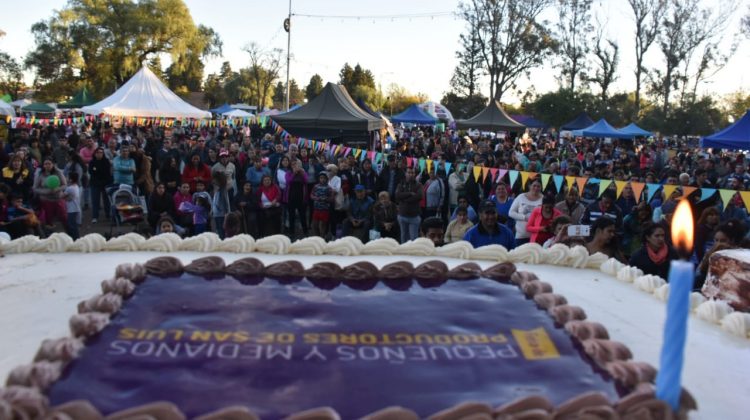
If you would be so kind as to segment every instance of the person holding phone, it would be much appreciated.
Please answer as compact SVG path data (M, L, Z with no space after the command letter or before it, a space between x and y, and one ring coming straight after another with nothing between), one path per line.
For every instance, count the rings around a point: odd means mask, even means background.
M542 205L536 208L532 211L526 226L526 230L530 233L530 242L534 242L542 245L554 235L552 228L552 224L553 220L562 214L559 210L554 207L555 203L554 197L550 196L545 196L542 201Z

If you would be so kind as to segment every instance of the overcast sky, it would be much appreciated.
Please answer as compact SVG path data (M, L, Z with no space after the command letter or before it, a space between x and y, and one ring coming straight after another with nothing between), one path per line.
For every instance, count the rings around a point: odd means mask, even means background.
M439 100L449 88L449 81L456 62L455 56L459 35L464 28L463 22L445 12L455 12L458 2L453 0L293 0L292 13L332 16L395 16L391 19L369 18L352 19L293 16L291 46L292 56L291 75L301 86L305 86L313 74L318 73L327 81L338 81L338 72L344 63L357 64L371 70L385 92L390 83L402 85L412 92L424 92L433 100ZM186 0L194 21L211 27L220 34L224 44L222 57L207 61L206 74L218 71L223 61L230 61L234 70L248 65L247 55L241 50L249 41L286 50L287 40L282 24L288 13L289 2L282 0ZM66 0L36 0L31 6L3 7L3 18L0 28L8 34L0 40L0 50L21 59L35 45L29 29L34 22L51 17L53 9L60 9L66 4ZM621 63L615 90L634 90L633 20L626 0L595 0L595 12L607 25L608 35L620 43ZM701 86L701 91L722 95L741 89L750 90L750 43L744 39L726 67ZM539 93L556 89L556 63L534 70L530 79L522 79L519 84L523 90L533 87ZM740 7L728 26L725 47L739 27L740 17L747 12L750 0L738 0ZM654 65L662 61L656 47L648 53L648 63ZM425 18L406 18L402 16L416 13L437 15ZM551 9L543 17L552 20L556 14ZM484 82L482 89L486 96L489 92L489 86ZM703 0L708 4L718 4L718 0ZM507 102L515 102L515 97L502 98Z

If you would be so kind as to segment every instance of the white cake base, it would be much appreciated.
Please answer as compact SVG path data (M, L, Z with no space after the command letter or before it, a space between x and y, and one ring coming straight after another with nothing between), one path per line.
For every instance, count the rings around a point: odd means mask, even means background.
M69 336L68 319L75 313L78 302L101 292L100 281L112 277L116 266L122 263L144 262L164 253L148 252L101 252L89 254L43 254L33 253L10 255L0 258L0 363L0 379L4 379L15 366L30 363L43 339ZM612 340L623 342L631 349L635 360L647 362L658 368L663 326L666 312L665 304L654 297L599 271L546 265L517 264L518 269L535 272L541 280L549 283L572 304L583 307L589 319L606 325ZM700 419L728 419L745 417L748 406L743 393L750 388L750 341L733 336L695 317L690 317L683 383L697 400L699 409L690 417ZM314 262L331 261L343 266L359 261L369 261L380 267L395 260L407 260L416 265L425 261L439 259L452 267L467 261L440 257L323 256L317 257L293 255L210 253L222 257L227 263L253 255L266 263L295 259L310 267ZM186 263L209 254L194 252L169 253ZM491 261L476 261L483 269L493 265Z

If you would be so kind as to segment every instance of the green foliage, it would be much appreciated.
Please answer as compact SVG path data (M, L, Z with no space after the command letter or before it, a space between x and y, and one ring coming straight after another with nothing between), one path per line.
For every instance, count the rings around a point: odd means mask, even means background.
M380 90L366 85L356 85L350 93L351 97L356 99L360 99L371 109L375 111L382 110L386 104L386 100Z
M427 95L423 93L412 94L405 88L396 84L391 84L388 89L386 101L384 104L391 116L402 112L412 105L426 102L428 99Z
M323 88L323 81L321 76L315 73L311 78L308 84L305 89L305 97L309 100L313 99L320 94Z
M121 0L117 1L69 0L66 6L47 19L34 24L31 29L35 40L35 48L26 56L25 65L35 71L36 77L35 82L42 98L60 99L71 94L81 82L86 82L95 97L104 97L123 84L138 71L143 63L159 55L168 54L173 62L169 75L175 77L187 71L194 77L198 67L190 56L206 57L220 51L221 43L217 35L209 28L203 28L195 25L187 7L182 0Z
M375 80L371 71L362 67L358 64L353 68L346 62L338 74L340 78L339 83L344 86L354 100L362 100L375 110L379 109L384 102L382 95L376 88Z
M488 99L482 95L478 93L472 96L463 96L453 92L447 92L441 99L440 103L450 110L454 118L459 119L465 119L474 116L484 108L488 102Z
M750 94L749 94L743 90L739 90L729 95L725 98L725 103L724 108L727 115L731 115L736 120L740 119L750 108Z
M0 94L10 94L12 97L17 98L24 86L22 70L21 65L10 55L4 52L0 52Z
M284 107L286 96L286 88L285 83L279 81L274 88L273 101L273 108L279 109L283 109ZM295 80L291 78L290 83L290 95L289 100L290 108L295 105L303 103L305 98L304 91L301 90Z

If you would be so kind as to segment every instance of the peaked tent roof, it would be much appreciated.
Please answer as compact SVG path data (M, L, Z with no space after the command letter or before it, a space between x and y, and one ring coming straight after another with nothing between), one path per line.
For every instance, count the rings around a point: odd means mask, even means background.
M110 96L95 104L83 107L82 111L88 114L104 114L129 117L156 117L179 118L211 118L210 112L201 110L187 103L168 88L157 78L151 70L144 66L126 83Z
M212 109L209 110L210 112L218 114L222 114L233 111L236 108L234 108L227 103L225 103L219 107Z
M54 113L56 109L47 104L43 103L32 103L21 108L22 112L46 113Z
M223 113L222 112L222 116L230 118L243 118L252 117L253 115L254 114L241 110L237 109L239 110L233 110Z
M395 123L409 123L427 125L433 125L437 123L437 118L431 116L421 109L418 104L413 104L401 113L390 117L390 120Z
M575 135L578 135L586 137L611 138L632 139L634 135L622 132L613 127L604 119L600 119L599 121L592 125L581 130L574 131Z
M510 115L511 118L529 128L539 128L541 129L549 127L549 124L537 119L530 115L513 114L515 115Z
M28 105L32 103L32 101L28 99L23 98L21 99L17 99L9 104L15 107L22 107Z
M633 135L635 137L647 137L652 135L652 133L641 128L634 123L628 125L619 129L619 131L629 134Z
M269 116L271 119L292 135L312 139L337 138L341 137L362 139L369 138L369 132L383 128L385 124L382 120L371 115L359 108L343 86L334 84L329 82L316 97L300 108L282 114Z
M711 135L701 139L701 147L709 147L736 150L745 150L750 149L750 108L742 118L731 125L720 131Z
M12 106L8 103L1 99L0 100L0 115L7 116L15 117L16 115L14 110Z
M589 127L594 124L594 121L584 112L579 114L575 119L561 126L560 130L565 131L580 130Z
M89 93L85 86L80 90L68 101L58 104L58 108L63 109L68 109L81 108L85 106L93 104L96 102L92 96Z
M494 130L503 129L516 130L523 129L525 126L511 118L502 108L498 101L492 99L485 109L481 111L476 115L469 119L456 121L457 128L462 129L467 129Z

